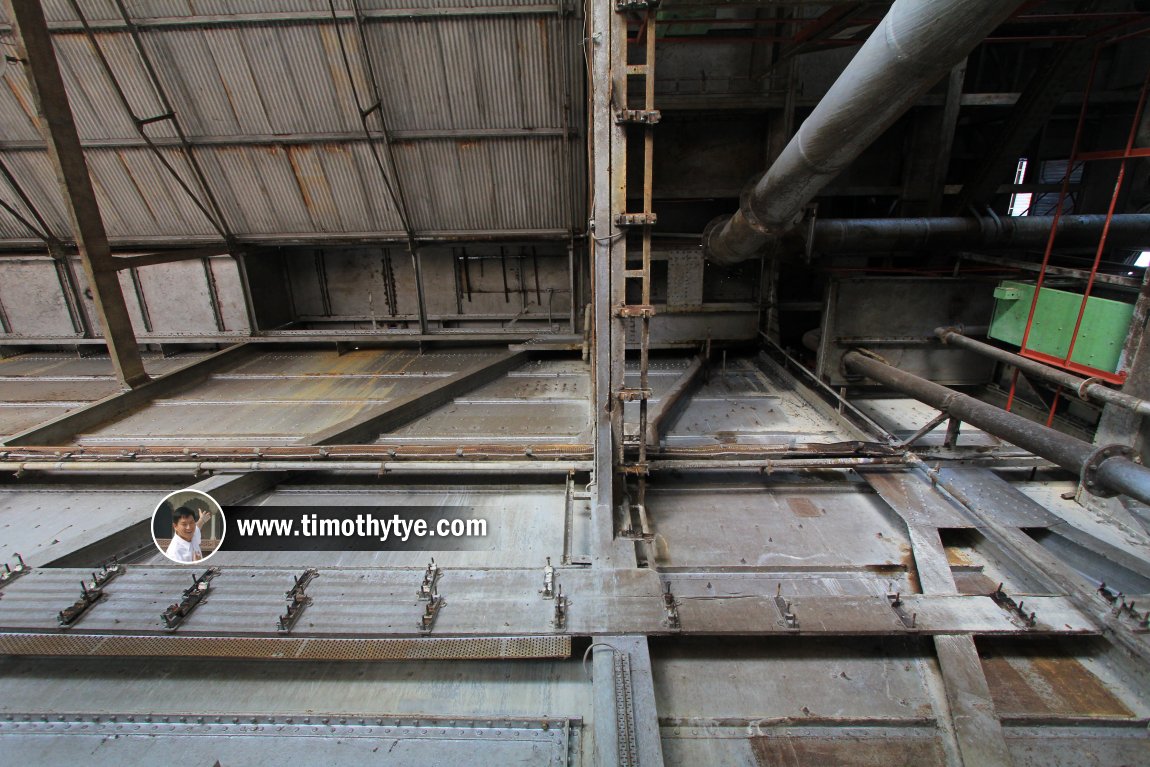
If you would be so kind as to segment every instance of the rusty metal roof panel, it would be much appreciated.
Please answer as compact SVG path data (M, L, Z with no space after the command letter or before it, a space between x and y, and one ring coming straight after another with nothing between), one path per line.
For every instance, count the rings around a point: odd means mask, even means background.
M389 128L397 131L427 129L525 129L564 128L563 33L563 20L556 17L496 17L439 19L367 26L367 36L375 67L380 77Z
M90 41L83 34L59 34L54 37L58 58L81 139L130 138L139 136L130 116ZM96 43L136 116L143 119L154 117L165 111L129 35L101 33L96 35ZM163 121L149 124L146 129L150 137L172 137L176 133L171 125Z
M404 228L360 123L355 99L366 106L375 102L358 36L348 20L336 25L319 20L287 25L202 26L149 28L141 33L165 91L189 137L231 229L240 235L362 233L399 236ZM572 39L580 30L563 16L494 15L368 23L367 39L380 87L386 128L398 134L394 152L416 233L461 234L495 231L554 231L569 228L577 179L565 130L570 125ZM215 230L148 149L123 146L140 138L86 36L73 32L55 35L63 68L111 238L205 235ZM138 118L162 113L160 100L127 33L98 30L96 38ZM68 233L50 168L40 151L9 152L32 199L62 236ZM19 95L27 95L23 76L8 67L9 88L0 90L0 124L11 141L38 141L38 134ZM191 13L185 2L146 4L130 3L130 15L177 16ZM215 13L260 13L283 6L268 3L220 2ZM165 148L165 157L203 200L186 160L177 149ZM92 20L116 17L112 4L91 0L80 6ZM172 139L174 126L161 120L144 128L150 137ZM23 226L5 219L0 234L9 239L28 239ZM342 62L341 39L347 51L353 85Z
M366 144L246 147L213 147L199 150L206 173L229 216L229 223L237 231L245 233L377 232L394 234L403 231L399 219L384 189L382 179Z
M138 22L191 19L212 19L216 17L235 15L288 16L295 14L329 14L331 9L327 0L123 0L130 19ZM490 0L359 0L359 7L365 12L381 10L480 8L509 8L544 5L536 0L503 0L497 3ZM77 0L81 10L89 22L112 22L123 20L113 0ZM78 19L69 0L41 0L47 20L51 22L73 22ZM336 11L342 16L348 15L352 8L350 0L336 0ZM0 10L0 19L7 18Z
M3 85L0 89L0 133L6 141L41 141L36 114L28 84L20 68L10 65L0 66L0 81Z
M334 27L320 25L218 29L170 29L150 31L143 38L156 61L164 62L159 74L189 136L233 136L338 133L359 134L361 128L340 55Z
M451 140L404 143L396 145L396 156L417 231L555 229L569 228L570 173L567 169L565 139L550 137L474 140Z
M56 178L46 153L38 152L5 153L3 160L40 215L44 218L52 232L58 236L66 236L70 231L67 216L63 207L63 202ZM5 237L11 236L15 239L28 239L29 233L25 227L6 214L0 216L0 224ZM12 200L15 208L25 211L16 194L7 192L9 186L6 179L0 176L0 190L5 190L5 200ZM30 214L25 214L29 221L36 221Z
M195 206L191 198L179 187L171 174L149 150L142 148L121 150L94 150L87 153L88 165L109 237L124 237L162 235L190 235L213 234L215 230L204 215ZM205 198L198 187L183 155L177 150L164 149L163 156L204 202Z

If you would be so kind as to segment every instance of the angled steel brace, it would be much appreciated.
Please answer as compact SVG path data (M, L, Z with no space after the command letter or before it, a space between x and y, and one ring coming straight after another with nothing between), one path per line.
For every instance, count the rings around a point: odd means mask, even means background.
M375 441L382 432L393 430L452 401L456 397L494 380L525 362L529 355L523 351L507 351L492 360L486 361L438 381L418 392L344 420L322 431L299 440L296 445L324 445L369 443Z
M167 396L200 383L214 373L226 368L245 358L252 350L247 344L238 344L187 365L129 390L117 393L14 435L0 444L9 446L22 445L70 445L77 435L140 409L157 398Z

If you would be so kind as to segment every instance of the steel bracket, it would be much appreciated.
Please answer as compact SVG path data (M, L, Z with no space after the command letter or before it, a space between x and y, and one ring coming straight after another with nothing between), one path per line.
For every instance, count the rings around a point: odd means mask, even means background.
M561 630L565 628L566 624L569 601L567 597L562 594L562 586L558 585L555 593L554 602L554 609L552 622L552 626L557 630Z
M202 575L193 578L193 584L183 592L181 602L172 604L162 613L161 617L167 629L174 632L197 606L204 601L211 588L211 581L220 574L220 568L214 567L206 570Z
M15 554L18 563L14 568L7 563L4 564L4 570L0 575L0 587L25 574L32 569L24 561L19 553Z
M101 588L113 579L126 572L126 567L120 564L114 558L103 565L100 571L92 573L92 580L88 585L88 589L97 589Z
M618 12L629 12L651 10L657 8L660 4L660 0L616 0L614 9Z
M90 588L85 582L81 581L82 593L80 599L70 606L60 611L57 616L60 627L67 627L72 625L82 617L91 607L105 596L103 590L99 588Z
M657 214L653 213L622 213L615 216L615 225L619 227L655 226L657 222Z
M287 604L285 614L279 617L277 623L277 630L282 633L290 632L298 620L305 608L313 602L312 598L306 596L305 591L308 585L318 574L318 570L311 568L305 570L301 576L293 576L294 584L293 588L285 593Z
M901 599L901 593L897 592L896 593L887 595L891 607L903 624L905 628L913 630L916 628L917 614L912 612L908 614Z
M431 600L435 594L437 583L442 574L433 557L425 571L421 584L417 593L418 598L422 600Z
M617 112L615 118L616 124L640 124L652 126L659 123L661 119L661 112L658 110L637 110L625 109Z
M1018 601L1017 603L1003 591L1003 584L999 583L995 591L989 595L999 606L1011 613L1013 619L1017 619L1027 628L1034 628L1036 625L1036 614L1032 611L1028 615L1024 608L1024 601Z
M681 622L678 609L679 604L676 600L671 590L671 584L665 581L663 595L662 595L665 614L665 618L664 622L667 627L676 630L681 628Z
M778 586L774 602L780 616L780 620L776 623L788 629L797 630L799 627L799 622L797 616L792 609L792 603L781 596L781 582Z
M653 393L650 388L622 388L617 393L618 399L625 402L632 401L647 400L651 399Z
M438 615L445 603L445 599L434 592L434 587L425 607L424 613L421 617L418 627L421 633L428 634L432 631Z
M1112 606L1111 614L1117 617L1127 616L1135 622L1135 626L1132 630L1138 633L1145 633L1150 632L1150 610L1140 611L1136 608L1136 602L1127 603L1123 592L1115 592L1102 582L1096 592Z
M547 557L546 561L547 563L544 569L544 583L543 588L540 592L544 599L551 599L555 597L555 569L551 564L551 558Z
M650 305L628 305L624 304L617 307L615 313L617 317L624 318L632 318L636 317L649 319L655 315L654 307Z

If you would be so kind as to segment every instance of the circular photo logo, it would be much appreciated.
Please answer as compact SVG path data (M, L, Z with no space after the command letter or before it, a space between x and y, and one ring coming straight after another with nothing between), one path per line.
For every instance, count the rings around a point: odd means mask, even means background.
M221 507L215 499L203 492L192 489L183 489L170 494L161 501L153 513L152 522L153 538L159 551L171 561L182 564L198 563L208 559L217 551L223 542L226 531L226 521Z

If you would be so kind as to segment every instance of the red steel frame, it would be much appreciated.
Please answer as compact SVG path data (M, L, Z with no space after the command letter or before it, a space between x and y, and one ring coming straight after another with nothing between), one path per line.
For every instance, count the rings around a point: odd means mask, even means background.
M1080 153L1079 149L1089 97L1094 84L1101 45L1094 54L1072 150L1060 193L1029 313L1020 351L1020 355L1068 370L1099 378L1114 384L1122 384L1128 375L1125 371L1109 372L1071 361L1089 298L1092 292L1108 236L1110 226L1125 175L1128 159L1150 156L1150 149L1134 149L1133 145L1150 84L1150 72L1144 81L1125 147L1121 150ZM1073 168L1080 162L1117 159L1121 161L1102 232L1066 356L1062 358L1036 351L1027 347L1043 283L1045 279Z

